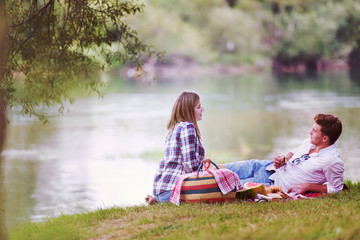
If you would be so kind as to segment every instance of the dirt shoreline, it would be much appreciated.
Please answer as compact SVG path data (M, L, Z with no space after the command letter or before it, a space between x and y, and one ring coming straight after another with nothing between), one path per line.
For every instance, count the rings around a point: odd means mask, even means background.
M163 64L153 61L149 61L144 64L142 73L134 68L136 67L130 66L120 69L113 70L112 73L116 75L120 75L129 78L136 78L142 74L143 74L143 78L150 80L154 78L161 79L184 78L189 78L210 75L218 76L219 75L240 75L263 72L286 73L302 74L307 73L305 64L289 65L290 66L281 65L276 62L269 60L247 65L243 64L236 64L227 65L223 64L201 65L189 60L186 60ZM346 59L336 59L332 60L324 60L318 61L316 71L318 73L336 71L345 71L349 70L349 65Z

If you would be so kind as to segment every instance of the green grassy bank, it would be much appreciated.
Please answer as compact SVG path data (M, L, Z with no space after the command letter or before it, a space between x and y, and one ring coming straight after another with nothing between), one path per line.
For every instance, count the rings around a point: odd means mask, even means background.
M360 239L360 182L353 183L348 181L349 190L327 197L310 200L286 201L259 203L239 202L228 204L185 204L178 206L171 204L158 204L150 206L119 207L108 209L102 209L92 212L70 215L65 215L39 223L29 223L10 231L9 236L11 240L19 239L49 240L64 239L68 240L75 239Z

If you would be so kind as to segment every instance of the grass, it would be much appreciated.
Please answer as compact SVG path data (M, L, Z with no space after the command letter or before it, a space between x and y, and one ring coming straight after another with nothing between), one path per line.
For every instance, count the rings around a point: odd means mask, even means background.
M38 223L28 223L10 231L9 236L10 240L24 239L29 240L35 240L110 239L360 239L360 182L353 183L348 181L349 190L327 197L310 200L285 201L262 203L239 202L228 204L183 204L179 206L168 203L149 206L118 207L109 209L102 209L92 212L70 215L65 215Z

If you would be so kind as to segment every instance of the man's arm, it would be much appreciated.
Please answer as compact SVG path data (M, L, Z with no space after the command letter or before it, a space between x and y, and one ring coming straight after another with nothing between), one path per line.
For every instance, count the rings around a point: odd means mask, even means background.
M294 192L295 193L299 194L303 194L307 192L314 192L323 193L327 193L327 185L322 185L307 183L303 183L295 185L294 186L288 189L288 193Z
M308 192L330 193L334 193L342 191L344 183L344 165L342 161L336 161L336 162L330 165L326 166L326 167L323 171L327 181L325 184L316 184L306 183L298 184L289 188L288 193L291 192L295 192L301 194Z
M293 156L293 153L291 152L287 153L286 155L282 155L274 157L273 161L274 165L275 168L277 169L285 165L289 159Z
M344 182L344 163L341 161L337 161L337 162L331 165L327 166L327 167L324 171L325 176L328 182L324 184L327 186L327 192L330 193L335 193L339 192L343 190Z

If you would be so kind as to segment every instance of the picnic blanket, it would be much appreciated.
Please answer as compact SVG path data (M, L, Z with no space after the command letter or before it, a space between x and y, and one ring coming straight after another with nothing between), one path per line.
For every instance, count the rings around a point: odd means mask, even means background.
M252 200L256 202L263 200L272 201L281 200L281 199L285 200L289 200L310 199L314 199L314 198L327 196L330 194L326 193L320 193L310 192L302 194L298 194L293 192L289 193L284 193L282 190L281 186L276 186L272 185L272 186L265 187L267 193L265 194L257 194Z

